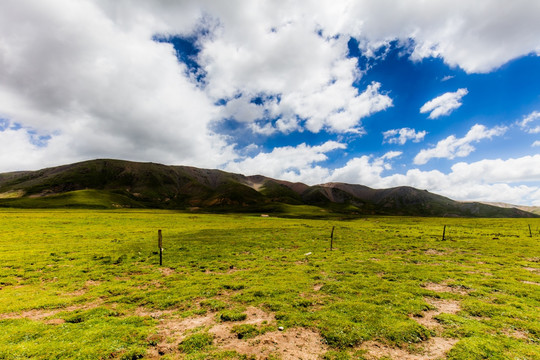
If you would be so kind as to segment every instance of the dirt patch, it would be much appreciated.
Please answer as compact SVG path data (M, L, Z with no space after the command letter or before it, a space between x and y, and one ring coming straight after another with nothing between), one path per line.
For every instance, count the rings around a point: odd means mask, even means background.
M176 273L177 272L173 269L169 268L159 268L159 270L162 274L162 275L166 276L170 276Z
M140 316L150 316L154 318L159 319L159 323L157 327L157 334L154 335L157 345L149 350L147 355L149 359L159 359L161 355L168 354L178 353L178 345L186 336L186 332L199 328L212 326L214 323L214 316L210 315L181 319L175 317L171 317L171 314L161 311L146 312L146 310L140 309L135 312Z
M271 355L277 355L278 358L285 360L295 360L299 359L308 360L314 360L319 359L322 354L326 352L327 348L323 343L319 334L312 330L300 328L296 328L281 332L275 331L266 333L253 339L245 340L240 340L235 337L217 341L217 345L224 349L236 351L241 354L250 355L262 360L267 358Z
M441 330L440 325L435 318L438 315L442 313L455 314L461 310L458 301L438 299L427 298L424 300L437 309L433 310L424 311L421 317L412 317L413 319L422 325L430 329L437 330Z
M531 272L540 272L540 269L539 268L527 267L522 268L524 269Z
M432 283L428 283L423 286L425 289L437 292L447 292L454 293L462 295L467 295L469 291L463 288L450 286L443 283L442 284Z
M446 253L433 249L429 249L425 251L425 254L428 255L443 255Z
M524 280L526 281L522 281L522 283L534 285L540 286L540 283L531 281Z
M317 284L313 286L313 290L316 291L320 291L323 286L323 284Z
M84 289L80 289L73 292L68 293L64 293L63 295L68 296L80 296L84 295L87 291L87 290L83 288Z
M528 336L527 332L521 330L515 329L504 329L502 332L504 335L518 339L521 339L528 340L529 337Z
M162 288L163 286L161 282L157 280L153 280L151 281L146 283L142 285L137 286L138 289L144 290L153 289Z
M273 354L284 360L300 359L311 360L319 359L326 349L319 334L312 330L300 328L278 331L273 314L254 307L248 307L245 312L247 316L244 321L236 322L218 322L215 313L183 319L176 316L173 312L137 310L136 314L140 316L150 316L159 320L158 331L154 337L157 345L148 352L148 359L158 359L163 355L168 354L172 356L179 355L178 344L191 333L197 331L207 331L214 336L214 345L223 350L232 350L242 354L253 356L257 359L264 359ZM277 329L249 339L238 339L237 335L232 332L234 325L249 324L257 326L268 325Z
M430 339L422 344L422 346L414 349L414 353L402 348L395 348L373 341L367 341L360 348L367 351L365 358L369 360L379 359L383 357L389 357L393 359L406 360L421 360L442 359L446 358L446 353L457 343L457 339L449 339L438 337Z

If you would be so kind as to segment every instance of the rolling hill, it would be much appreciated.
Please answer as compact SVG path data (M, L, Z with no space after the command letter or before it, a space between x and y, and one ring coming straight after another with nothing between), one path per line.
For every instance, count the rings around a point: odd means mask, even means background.
M365 186L341 183L329 183L312 186L275 179L259 175L247 176L225 172L220 170L202 169L186 166L169 166L153 163L144 163L105 159L99 159L34 171L23 171L0 174L0 206L23 208L152 208L218 212L245 212L294 213L294 209L302 209L302 215L324 216L331 214L370 215L374 214L391 215L471 217L533 217L538 215L515 208L506 208L480 203L470 203L458 202L442 196L410 187L399 187L387 189L373 189Z

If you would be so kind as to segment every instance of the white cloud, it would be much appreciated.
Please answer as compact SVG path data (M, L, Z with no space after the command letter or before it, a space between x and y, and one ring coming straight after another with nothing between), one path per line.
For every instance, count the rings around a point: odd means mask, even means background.
M385 159L392 159L400 156L404 153L401 151L391 151L386 153L380 158Z
M540 140L536 140L538 141L534 141L532 145L532 147L540 147Z
M536 111L534 111L527 115L526 115L522 121L518 123L522 128L526 128L528 125L530 123L538 119L540 119L540 112Z
M230 19L225 18L217 36L207 37L200 41L202 49L199 55L199 62L207 74L205 81L207 92L214 99L231 98L240 93L241 98L233 101L251 108L250 101L252 97L262 94L268 95L268 100L260 107L266 111L268 122L280 117L282 121L274 126L260 121L260 112L251 113L252 117L243 117L241 121L259 121L253 128L256 132L268 134L277 131L289 132L303 127L314 133L324 130L335 132L361 132L361 119L393 105L389 96L381 92L381 83L374 82L360 93L352 84L360 78L356 59L347 57L347 37L323 37L316 32L317 26L310 17L286 15L284 19L271 19L261 20L261 24L255 24L244 16L258 16L250 13ZM250 37L237 27L250 25ZM224 111L225 116L230 114L225 106ZM273 25L267 23L272 20L277 22Z
M488 72L517 57L540 51L540 24L537 20L540 3L534 0L518 2L441 0L436 2L413 0L402 3L391 1L347 1L313 0L283 3L281 7L270 1L158 1L52 0L4 0L0 14L0 116L23 127L1 131L1 147L10 153L1 157L0 171L34 168L96 157L110 157L217 168L242 157L234 150L234 140L208 130L210 125L226 116L234 117L261 134L307 130L363 134L362 120L393 105L386 85L374 82L359 90L354 86L362 76L356 60L347 57L349 36L353 36L372 52L394 40L411 41L413 61L428 56L438 56L451 66L458 66L469 72ZM196 60L206 73L204 84L199 84L186 74L186 65L178 61L172 44L153 42L154 35L195 35L201 35L197 43L201 50ZM31 131L51 137L46 146L35 146L31 137ZM472 150L467 143L450 150L451 157ZM298 164L290 177L308 173L311 167ZM257 96L266 97L263 104L253 104L250 99ZM315 177L322 178L327 169L317 168ZM214 105L221 98L229 100L225 106Z
M464 88L460 88L455 92L448 92L429 101L424 104L420 109L420 113L430 113L429 116L430 119L435 119L441 116L445 116L450 114L454 110L458 108L462 105L461 100L467 93L468 95L468 90Z
M454 165L449 173L444 173L438 170L424 171L417 169L412 169L403 174L382 175L383 171L390 169L390 164L386 162L384 157L376 158L369 156L364 156L350 160L346 165L331 172L328 181L337 181L361 184L376 188L386 188L400 186L411 186L421 189L425 189L458 200L506 202L514 204L535 205L540 206L540 188L537 184L540 180L540 154L513 159L501 160L503 159L486 160L470 163L461 162ZM528 182L535 185L522 185Z
M250 175L262 174L271 177L292 181L305 181L308 179L311 184L323 181L329 175L329 170L325 168L315 165L328 159L327 153L339 149L346 149L346 144L333 141L328 141L318 146L310 146L305 144L301 144L295 147L289 146L274 148L270 153L261 152L253 157L246 158L240 161L231 162L224 168L228 171Z
M172 45L152 41L154 29L143 22L136 29L128 29L106 17L101 9L91 1L72 2L59 0L46 3L25 0L4 2L0 15L0 100L2 116L40 134L57 134L53 137L63 140L56 145L64 147L55 151L54 161L58 163L100 157L114 157L208 166L216 166L234 157L234 153L223 136L212 133L208 128L216 113L211 100L184 75L185 66L177 61ZM16 146L21 152L11 154L21 160L16 169L8 162L0 163L0 170L17 170L24 164L30 168L38 168L44 165L40 157L28 156L22 149L30 150L24 137L18 136ZM38 149L37 153L47 153L49 149Z
M475 124L463 138L457 138L453 135L450 136L438 142L435 147L428 149L424 149L419 152L414 159L414 164L420 165L425 164L432 158L442 158L453 159L456 157L465 157L476 149L470 144L485 139L490 139L494 136L499 136L505 133L507 129L506 127L496 127L488 130L484 125Z
M367 39L369 43L377 43L390 39L414 39L412 58L418 60L432 56L441 57L449 66L458 66L470 73L485 73L497 68L512 59L532 53L539 54L540 48L538 15L540 11L540 3L535 0L525 0L517 2L503 2L492 0L470 2L466 0L443 0L428 2L420 0L412 0L401 3L392 0L358 1L341 4L343 11L348 15L346 20L336 21L331 25L332 17L336 11L327 17L328 27L337 31L346 29L352 33Z
M427 133L426 131L417 131L413 129L409 128L402 128L400 129L393 129L383 132L383 143L395 144L404 145L409 139L416 143L422 141Z
M311 185L328 182L342 182L365 185L375 188L387 188L399 186L410 186L420 189L425 189L458 200L505 202L514 204L533 205L540 206L540 166L540 155L526 156L519 158L485 160L469 163L461 162L453 165L448 173L437 170L425 171L418 169L411 169L402 174L383 175L385 171L392 169L392 160L400 156L402 152L391 152L379 157L365 155L351 159L342 167L332 170L313 164L326 160L326 152L346 148L343 144L330 142L318 147L301 146L279 148L272 152L259 154L255 159L247 159L240 163L230 164L229 171L244 171L250 174L260 174L292 181L300 181Z
M525 116L523 120L519 122L517 122L518 126L524 131L530 134L535 134L540 133L540 125L533 127L529 125L534 122L539 119L540 119L540 112L536 111L534 111L529 114Z

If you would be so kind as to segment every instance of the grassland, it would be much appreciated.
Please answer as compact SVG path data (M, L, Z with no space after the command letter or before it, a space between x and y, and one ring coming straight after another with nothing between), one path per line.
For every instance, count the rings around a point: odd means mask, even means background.
M0 359L140 359L288 359L292 358L317 359L540 359L540 219L464 219L373 217L346 221L290 219L244 215L210 215L138 210L6 210L0 210ZM157 229L163 230L164 265L160 267L157 246ZM334 250L328 248L331 227L335 226ZM443 225L447 225L445 242L441 238Z

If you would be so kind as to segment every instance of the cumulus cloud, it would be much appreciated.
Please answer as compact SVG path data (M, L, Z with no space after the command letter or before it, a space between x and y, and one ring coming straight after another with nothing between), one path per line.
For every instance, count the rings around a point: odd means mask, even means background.
M344 143L328 142L318 146L309 146L302 144L296 147L275 148L272 152L261 153L254 158L247 158L240 162L230 164L226 170L251 174L259 174L291 181L300 181L311 185L328 182L342 182L365 185L375 188L387 188L399 186L411 186L421 189L425 189L458 200L505 202L514 204L533 205L540 206L540 186L536 185L540 182L540 154L536 155L505 159L488 159L470 163L460 162L453 165L448 173L437 170L423 171L416 168L410 169L405 172L385 175L385 171L391 170L393 161L403 154L399 152L389 152L381 156L366 155L350 159L344 166L332 169L319 165L327 159L327 153L347 147Z
M431 119L435 119L439 117L448 115L456 109L462 105L461 100L468 93L468 89L462 88L454 92L448 92L429 101L423 105L420 109L420 113L430 113L428 117Z
M395 144L404 145L409 139L416 143L422 141L427 133L426 131L417 131L413 129L409 128L402 128L400 129L393 129L383 132L383 143Z
M152 35L155 29L142 22L139 28L129 29L107 17L96 3L90 1L74 2L60 0L45 4L40 1L23 1L4 2L0 16L0 110L3 117L37 133L58 139L54 160L59 163L97 157L116 157L138 160L147 160L208 166L215 166L234 157L234 153L224 137L209 130L208 125L214 118L215 110L211 100L183 74L185 65L178 62L171 44L153 42ZM24 153L11 153L22 159L17 169L24 165L33 168L44 166L44 162ZM23 136L17 136L18 145L13 148L30 150L31 143ZM16 170L4 161L0 166L0 170ZM39 149L38 153L47 153L53 149ZM52 147L55 141L51 141L47 147Z
M512 59L532 53L540 54L540 41L537 35L540 30L540 24L537 20L537 15L540 11L540 3L534 0L526 0L518 2L507 2L489 1L471 2L464 0L445 0L427 3L421 0L408 1L401 4L391 0L374 1L357 1L342 6L350 17L348 21L335 22L332 27L337 31L345 28L361 37L369 39L369 43L376 43L389 39L414 39L412 59L420 60L427 57L439 57L451 66L458 66L470 73L483 73L491 71Z
M476 149L470 144L477 142L483 139L490 139L495 136L503 135L507 129L506 127L496 127L489 129L483 125L475 124L463 138L457 138L453 135L452 135L438 142L435 147L421 150L414 158L414 164L421 165L426 164L431 158L442 158L453 159L457 157L466 157Z
M470 163L461 162L452 166L450 172L446 173L438 170L424 171L417 169L411 169L403 174L395 174L384 176L383 172L392 167L385 157L362 156L348 161L346 165L331 172L329 176L329 181L337 181L361 184L376 188L386 188L400 186L411 186L421 189L425 189L458 200L492 201L519 204L540 205L540 188L537 184L540 180L540 155L535 155L518 158L487 160ZM528 182L532 185L523 185Z
M532 145L532 147L540 147L540 140L536 140L538 141L534 141Z
M270 152L261 152L254 157L250 157L237 161L228 163L225 169L228 171L250 175L262 174L268 176L293 181L305 181L309 179L308 183L314 183L321 182L328 177L329 170L315 164L323 162L328 159L327 153L339 149L346 149L346 144L333 141L327 141L321 145L315 146L310 146L303 143L297 146L276 147Z
M347 37L323 37L317 31L317 26L310 18L302 16L293 17L283 14L287 20L268 19L257 25L241 14L233 18L225 17L217 36L203 38L200 42L201 49L198 60L206 75L205 80L207 92L213 99L230 99L237 105L243 105L248 109L240 111L250 113L250 117L242 117L242 121L248 120L256 124L253 128L257 133L288 132L301 128L316 133L324 129L333 132L361 132L361 119L393 105L389 96L381 91L381 83L373 82L360 92L353 85L360 77L356 59L347 57ZM263 101L257 112L252 111L251 99L257 96ZM237 28L250 24L250 37ZM225 116L229 114L228 103L223 108ZM276 21L275 25L267 24L268 20ZM271 124L278 117L280 122Z

